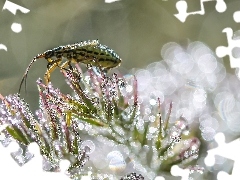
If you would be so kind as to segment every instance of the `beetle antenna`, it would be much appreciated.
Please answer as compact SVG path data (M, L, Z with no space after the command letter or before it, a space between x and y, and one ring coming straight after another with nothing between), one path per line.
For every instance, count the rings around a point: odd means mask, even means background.
M26 93L27 81L27 76L30 69L32 65L37 59L41 58L42 54L40 55L39 55L33 58L29 65L28 66L24 74L20 83L19 90L18 94L19 93L20 95L21 88L24 81L25 81L25 91Z

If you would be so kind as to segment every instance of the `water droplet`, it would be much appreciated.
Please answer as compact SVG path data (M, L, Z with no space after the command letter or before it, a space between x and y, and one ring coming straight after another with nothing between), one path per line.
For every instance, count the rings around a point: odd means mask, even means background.
M149 103L150 101L150 105L154 106L155 104L156 106L157 101L154 99L150 99Z
M126 84L124 80L123 79L119 79L118 81L118 85L120 89L123 88L127 87L126 86Z
M84 141L81 143L81 149L86 149L86 150L86 154L90 154L93 153L94 149L95 151L95 144L92 142L94 141L88 140ZM87 149L85 148L89 148Z
M126 163L123 158L123 154L122 156L121 152L117 151L113 151L109 153L108 152L107 158L109 161L109 168L113 171L123 171L126 167Z
M184 131L188 131L189 130L188 123L185 118L181 117L180 118L180 119L175 122L175 126L179 129L184 132Z
M92 97L92 101L94 105L99 105L99 98L98 97L94 97L93 99Z
M126 87L126 91L129 93L132 92L133 88L131 85L127 85Z
M173 157L174 156L174 152L172 151L168 151L168 155L169 157Z

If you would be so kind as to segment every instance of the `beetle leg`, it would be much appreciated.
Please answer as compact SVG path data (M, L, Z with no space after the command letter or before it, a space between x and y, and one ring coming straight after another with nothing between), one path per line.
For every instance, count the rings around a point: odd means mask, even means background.
M48 58L48 62L49 62L47 66L47 70L44 76L45 82L46 80L46 86L50 81L50 75L56 68L57 67L58 67L61 62L62 58L61 60L60 58L56 60L52 60L51 58Z
M62 69L66 69L67 65L68 66L70 67L71 65L70 66L70 61L67 61L63 63L60 67Z
M69 60L65 62L59 67L62 69L67 70L65 71L70 71L73 76L77 79L80 79L80 74L82 73L78 72L75 68L73 68L71 64L72 60L73 59L67 59ZM67 65L69 68L70 69L66 69ZM74 60L73 62L75 62Z

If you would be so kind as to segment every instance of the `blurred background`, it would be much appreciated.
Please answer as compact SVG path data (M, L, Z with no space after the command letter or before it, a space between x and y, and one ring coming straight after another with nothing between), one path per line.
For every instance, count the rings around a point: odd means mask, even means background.
M175 0L170 0L166 1L160 0L123 0L112 3L107 3L103 0L73 0L51 1L43 0L39 1L21 0L10 1L30 10L26 15L18 10L15 16L9 10L2 10L0 18L1 27L0 42L8 47L8 51L0 50L0 81L0 90L3 95L11 93L16 93L22 76L26 68L33 57L51 48L84 40L99 39L102 44L106 44L113 49L122 57L123 61L121 68L127 72L132 68L142 68L153 62L161 59L160 51L163 45L169 42L176 42L185 45L189 42L194 41L201 41L208 45L214 51L220 45L227 45L226 35L221 31L226 27L231 27L234 31L238 30L239 25L233 19L233 13L238 10L240 6L240 2L237 0L226 1L227 9L224 13L220 13L215 10L216 1L205 2L205 15L189 15L184 23L178 20L174 15L178 13ZM35 101L33 94L37 93L35 82L38 77L42 78L46 68L46 63L44 59L35 63L29 73L27 91L27 98L30 103ZM188 12L200 11L200 0L193 1L188 0ZM11 27L13 22L22 24L22 31L18 33L12 32ZM228 72L235 72L231 68L230 70L228 57L225 57L224 62ZM5 1L0 1L0 7L3 7ZM24 97L26 93L22 93Z
M4 44L8 51L0 50L0 91L2 95L17 93L22 76L31 60L34 56L47 50L59 46L87 40L99 39L100 43L106 45L115 50L123 60L119 71L124 74L131 72L138 72L138 69L144 69L150 64L157 61L159 62L164 58L161 49L166 43L173 42L178 44L182 47L187 47L190 42L199 41L205 44L214 52L218 46L228 46L226 34L221 32L224 28L228 27L232 28L234 32L239 30L239 23L236 23L233 18L233 13L240 10L240 0L225 0L228 9L222 13L217 12L215 8L216 1L204 2L205 15L189 15L184 23L180 21L173 15L178 13L176 6L177 0L123 0L111 3L107 3L103 0L73 0L69 1L65 0L58 1L54 0L50 1L46 0L37 1L25 0L12 0L12 2L30 10L30 12L25 14L19 11L14 16L10 11L6 10L1 11L0 20L0 44ZM25 93L23 88L21 94L30 105L31 109L34 110L38 108L38 93L35 81L45 73L47 62L43 59L33 64L29 72L27 84L27 93ZM222 82L221 88L232 78L237 85L239 80L234 79L235 73L235 69L230 68L229 56L227 56L220 60L226 69L226 73L231 77ZM63 90L67 92L66 85L62 75L59 76L59 71L55 71L51 77L52 82ZM200 0L187 0L188 8L188 13L201 10ZM11 26L13 22L22 24L22 31L18 33L12 31ZM240 134L236 133L226 139L234 138ZM0 1L0 7L4 6L5 1Z

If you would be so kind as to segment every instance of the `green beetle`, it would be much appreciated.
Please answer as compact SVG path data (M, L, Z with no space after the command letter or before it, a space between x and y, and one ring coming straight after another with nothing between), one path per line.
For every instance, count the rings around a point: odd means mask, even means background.
M60 46L57 47L50 50L45 51L45 52L34 57L28 66L25 72L21 81L19 89L19 93L20 93L21 87L25 79L25 84L29 70L34 62L41 58L45 58L48 61L47 70L44 76L46 82L47 84L50 80L50 75L56 68L57 67L64 68L68 66L71 66L71 63L81 63L89 65L94 66L100 67L101 69L106 70L119 66L122 60L121 59L114 51L105 45L100 44L98 40L91 40L87 41L83 41L79 43L75 43L70 45ZM61 64L63 58L64 58L68 60Z

